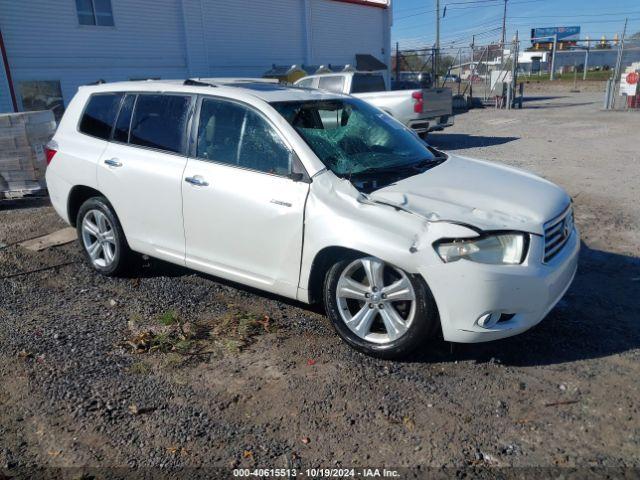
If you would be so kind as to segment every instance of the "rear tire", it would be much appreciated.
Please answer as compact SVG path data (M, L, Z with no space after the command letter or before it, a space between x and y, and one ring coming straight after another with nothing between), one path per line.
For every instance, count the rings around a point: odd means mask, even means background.
M375 257L358 256L341 260L335 263L326 274L323 293L325 309L337 332L349 345L359 351L371 356L388 359L396 359L405 357L420 347L438 331L439 317L436 305L428 286L420 276L410 274Z
M134 255L129 247L120 223L113 209L105 197L92 197L84 202L78 212L76 223L79 241L88 262L98 272L106 276L118 276L123 274L132 267Z

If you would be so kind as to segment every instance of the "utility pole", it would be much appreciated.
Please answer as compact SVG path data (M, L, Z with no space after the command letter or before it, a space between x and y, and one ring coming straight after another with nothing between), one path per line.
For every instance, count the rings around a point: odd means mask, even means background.
M622 67L622 59L624 51L624 46L627 27L628 22L628 18L626 18L625 21L622 37L619 45L616 65L610 94L611 94L611 99L609 103L610 104L609 108L615 108L616 92L620 78Z
M507 1L509 0L504 0L504 9L503 13L502 30L502 34L501 41L502 45L504 45L506 36L506 23L507 5Z
M471 51L470 77L469 90L469 98L471 99L468 103L468 105L472 105L473 101L473 79L475 71L475 35L472 36ZM462 72L462 68L460 68L460 75Z
M440 0L436 0L436 39L435 50L432 54L435 56L434 67L434 82L437 87L438 72L439 64L440 42Z
M586 45L585 58L583 70L583 81L587 81L587 76L589 60L590 42L590 40L588 36L586 38L587 47Z
M510 103L508 108L511 109L513 105L515 99L517 87L518 60L519 52L519 32L520 31L516 30L516 34L513 42L512 51L512 64L511 93Z
M400 81L401 64L401 60L399 48L399 42L396 42L396 69L395 67L396 73L395 71L396 75L395 81L398 82Z
M555 63L556 59L557 43L557 34L554 34L554 38L553 45L551 63L550 79L551 81L555 80Z
M503 68L504 60L504 53L506 34L506 25L507 5L507 1L509 0L504 0L504 6L503 17L502 26L501 47L502 52L501 59L501 68Z

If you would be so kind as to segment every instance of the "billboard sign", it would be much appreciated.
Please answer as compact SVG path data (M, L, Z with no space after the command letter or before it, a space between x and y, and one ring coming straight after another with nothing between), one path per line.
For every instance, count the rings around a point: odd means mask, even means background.
M531 37L532 43L550 43L554 41L554 36L557 35L557 41L574 41L579 39L580 35L580 26L570 26L568 27L555 27L535 28L531 30Z

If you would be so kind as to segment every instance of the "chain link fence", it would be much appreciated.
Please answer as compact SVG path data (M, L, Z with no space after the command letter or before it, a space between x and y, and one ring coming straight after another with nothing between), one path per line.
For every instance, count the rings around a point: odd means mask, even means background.
M533 42L515 39L503 46L499 43L458 47L444 47L437 51L433 48L397 50L391 66L395 89L413 88L450 87L454 96L454 107L465 108L476 106L521 107L523 98L523 82L572 82L572 90L576 92L585 87L601 91L604 96L603 109L631 109L640 111L640 60L640 39L602 39L596 40L577 40L570 46L555 42L544 49L536 49L531 46Z
M451 88L454 98L454 107L463 108L472 106L493 105L511 108L517 98L516 91L516 81L517 77L519 42L514 41L506 44L503 49L502 44L475 45L464 47L445 47L438 50L432 48L403 50L397 49L392 62L393 69L392 76L395 89L445 87Z

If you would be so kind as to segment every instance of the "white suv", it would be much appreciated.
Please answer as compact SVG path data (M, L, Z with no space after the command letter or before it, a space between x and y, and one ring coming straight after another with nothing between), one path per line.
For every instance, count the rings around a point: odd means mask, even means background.
M537 324L566 292L575 274L580 241L573 223L570 197L560 188L539 177L509 167L437 152L403 125L364 101L343 95L250 81L186 81L129 82L82 87L72 100L47 151L47 182L53 205L60 216L78 229L80 242L92 267L106 275L118 275L132 264L134 251L304 302L321 302L340 336L359 351L388 358L401 356L419 347L439 330L449 342L478 342L512 336Z

